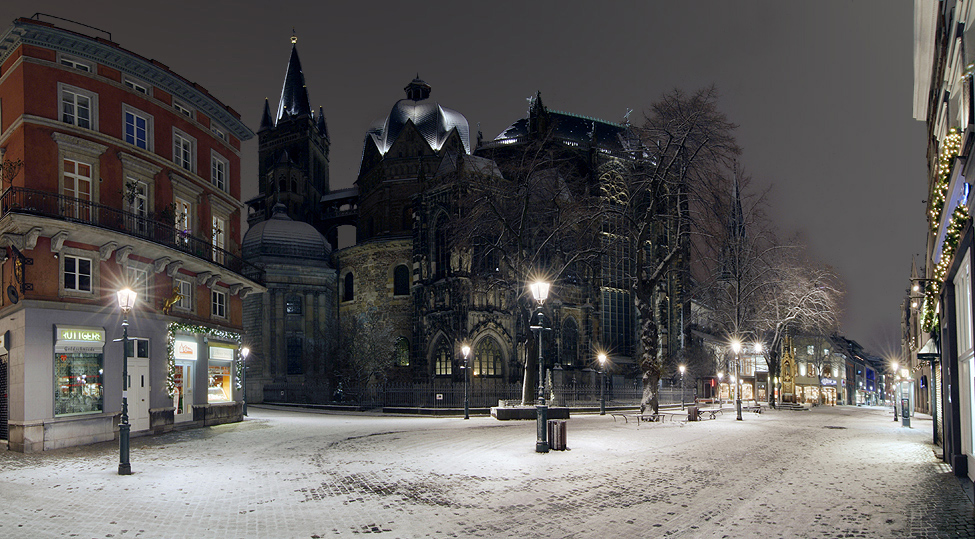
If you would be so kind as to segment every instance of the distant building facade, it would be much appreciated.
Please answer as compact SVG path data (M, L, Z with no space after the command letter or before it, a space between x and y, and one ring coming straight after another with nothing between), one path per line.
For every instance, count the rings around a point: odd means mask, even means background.
M0 37L0 159L4 164L0 202L0 281L0 334L4 335L0 359L0 435L14 451L31 452L114 439L118 428L122 394L122 319L114 292L128 286L138 293L137 303L128 317L129 416L133 432L162 432L179 427L208 425L242 419L237 373L242 317L242 297L263 291L261 272L247 272L240 256L240 143L254 136L235 111L156 60L148 60L101 36L96 38L33 19L18 19Z

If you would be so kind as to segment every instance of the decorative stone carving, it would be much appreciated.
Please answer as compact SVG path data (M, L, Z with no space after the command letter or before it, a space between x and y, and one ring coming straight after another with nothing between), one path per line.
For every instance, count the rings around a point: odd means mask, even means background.
M103 261L107 261L111 256L114 251L118 246L118 243L114 241L110 241L99 248L100 259Z

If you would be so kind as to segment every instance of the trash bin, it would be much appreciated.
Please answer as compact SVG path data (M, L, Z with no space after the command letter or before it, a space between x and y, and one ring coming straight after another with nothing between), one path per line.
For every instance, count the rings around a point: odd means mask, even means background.
M567 428L565 420L549 420L547 424L547 428L549 447L552 450L562 451L566 450L566 438Z
M687 407L688 416L687 419L689 421L698 421L698 414L696 405L691 405Z

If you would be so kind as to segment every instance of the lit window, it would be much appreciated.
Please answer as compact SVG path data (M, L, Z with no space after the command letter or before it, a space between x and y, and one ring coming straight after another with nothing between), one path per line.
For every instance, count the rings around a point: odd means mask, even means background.
M301 300L300 296L291 296L287 298L286 305L286 314L302 314L302 307Z
M435 365L435 375L440 376L448 376L452 374L452 350L449 342L445 339L441 339L436 350Z
M474 354L472 365L472 376L501 376L501 355L500 350L496 342L491 338L486 338L477 344Z

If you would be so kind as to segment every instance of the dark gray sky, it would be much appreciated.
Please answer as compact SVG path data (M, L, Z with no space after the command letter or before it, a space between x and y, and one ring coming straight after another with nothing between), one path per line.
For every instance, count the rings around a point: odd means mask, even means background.
M0 4L0 25L41 11L105 29L120 46L163 63L236 109L251 128L257 129L265 96L274 108L280 93L294 29L313 107L324 106L331 139L331 188L349 187L355 179L365 130L404 96L402 88L417 74L433 87L431 98L466 115L474 135L478 122L486 138L492 138L527 111L526 98L539 89L547 107L618 122L630 107L634 123L658 96L676 87L691 91L714 82L721 93L720 107L739 127L736 135L743 150L742 162L757 188L773 185L772 214L782 236L802 231L815 256L836 268L848 287L842 332L878 353L897 344L899 328L898 308L908 286L911 254L924 252L925 125L912 119L912 1L819 0L815 2L739 1L600 2L568 0L553 2L410 2L168 1L147 5L143 2L6 0ZM256 139L243 144L244 197L256 193Z

